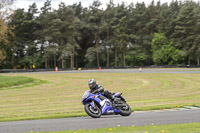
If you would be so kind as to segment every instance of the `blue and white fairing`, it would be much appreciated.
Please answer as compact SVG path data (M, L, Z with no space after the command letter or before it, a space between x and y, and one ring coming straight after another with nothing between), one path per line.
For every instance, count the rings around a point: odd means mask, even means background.
M101 108L103 116L105 114L113 113L117 114L121 112L117 109L113 109L112 104L110 100L106 98L101 93L95 94L91 93L89 90L85 92L82 99L82 103L85 105L87 103L91 103L89 104L93 107L95 107L95 104L99 105ZM102 96L105 98L101 100L100 97L102 97Z

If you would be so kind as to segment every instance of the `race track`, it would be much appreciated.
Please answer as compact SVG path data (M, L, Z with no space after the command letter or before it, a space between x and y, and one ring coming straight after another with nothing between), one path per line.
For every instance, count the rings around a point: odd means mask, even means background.
M200 73L200 68L142 68L140 72L140 69L135 68L133 69L101 69L101 71L97 70L99 69L89 70L80 70L82 71L74 70L67 70L63 71L58 69L58 72L53 71L37 72L24 72L12 73L15 74L51 74L55 73L53 74L66 73L189 73L187 74L196 73Z
M133 114L127 117L123 117L119 115L102 116L101 118L96 119L89 117L66 118L60 119L37 120L24 121L8 122L0 122L0 133L21 133L33 131L33 132L50 131L74 130L85 129L103 128L110 127L116 127L117 125L124 126L130 126L134 125L137 126L150 125L152 124L157 125L170 124L187 123L200 122L200 109L189 109L185 110L163 111L151 111L143 112L131 113Z
M116 127L117 125L124 126L130 126L134 125L136 126L151 125L152 123L155 125L171 124L186 123L200 122L200 109L196 108L196 109L177 110L167 111L157 111L137 112L133 112L132 115L131 115L127 117L123 117L119 115L104 116L100 117L102 118L96 119L89 117L66 118L58 119L36 120L22 121L4 122L0 122L0 133L24 133L32 131L34 132L51 131L73 130L84 129L104 128L109 127ZM97 70L70 71L46 72L36 72L30 74L52 73L56 73L54 74L61 73L114 73L118 72L122 73L189 73L187 74L196 73L200 73L200 68L190 68L188 69L182 68L174 69L142 69L142 71L141 72L137 69L112 69L110 70L106 69L106 70L102 69L101 71ZM13 73L16 74L22 74L20 73ZM27 74L29 74L28 71ZM27 73L22 73L25 74Z

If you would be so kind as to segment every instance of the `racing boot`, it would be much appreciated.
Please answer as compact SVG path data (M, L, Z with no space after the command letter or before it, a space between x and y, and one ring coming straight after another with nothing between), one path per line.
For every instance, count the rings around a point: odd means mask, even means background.
M113 102L116 103L117 103L118 98L114 97L114 95L111 96Z

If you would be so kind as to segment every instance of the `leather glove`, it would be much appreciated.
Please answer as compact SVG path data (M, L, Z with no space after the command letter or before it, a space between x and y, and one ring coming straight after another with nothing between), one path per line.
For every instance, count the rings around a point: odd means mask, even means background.
M95 93L99 92L99 89L98 89L94 91L92 92Z

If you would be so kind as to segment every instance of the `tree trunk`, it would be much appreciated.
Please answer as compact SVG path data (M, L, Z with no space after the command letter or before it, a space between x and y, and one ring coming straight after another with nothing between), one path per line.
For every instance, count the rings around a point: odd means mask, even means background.
M190 57L188 57L188 65L190 65Z
M99 37L97 37L96 42L96 51L97 63L97 67L101 66L100 65L99 60L99 50L98 52L99 44Z
M117 54L117 48L115 48L115 67L117 67L117 63L118 59Z
M71 68L74 68L74 55L75 51L74 53L74 47L73 47L71 55L71 60L70 58L71 62Z
M200 63L200 55L198 55L197 58L197 64L199 67Z
M54 54L54 68L57 66L56 61L56 54Z
M74 54L72 52L71 57L70 61L71 59L71 68L74 68Z
M51 66L50 62L51 63L49 59L46 59L47 67L48 68L50 68L50 64Z
M14 65L14 56L12 54L12 60L11 58L12 65L12 69Z
M109 67L109 47L107 50L107 67Z
M110 48L108 46L107 51L107 67L109 67L109 56ZM109 36L109 27L107 30L107 41L108 41L110 37Z
M97 67L101 66L99 64L99 53L98 52L96 53L97 59Z
M64 63L65 62L63 56L62 59L62 68L64 69L65 68Z
M75 61L76 65L75 65L77 69L78 67L78 57L79 56L75 55Z
M46 58L45 60L45 67L47 70L48 66L48 62Z
M123 60L124 64L124 67L126 67L126 63L125 56L125 51L123 52L123 56L124 62Z

